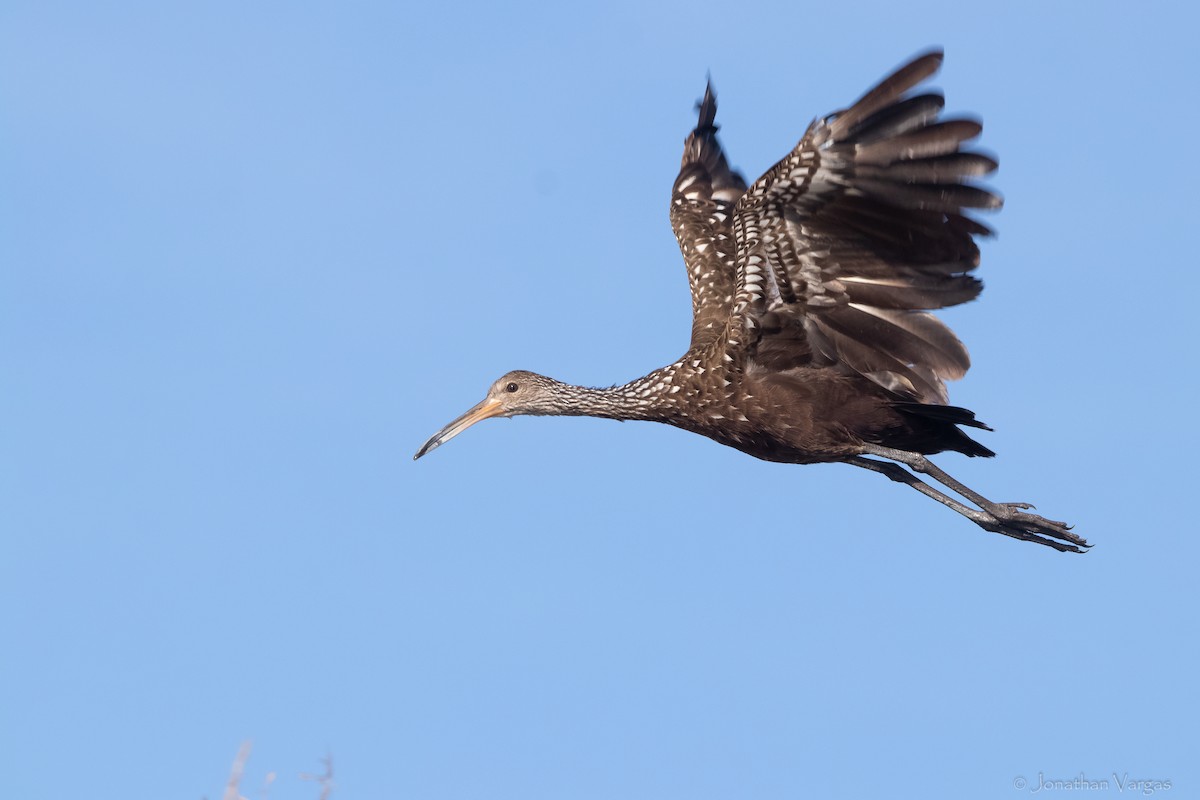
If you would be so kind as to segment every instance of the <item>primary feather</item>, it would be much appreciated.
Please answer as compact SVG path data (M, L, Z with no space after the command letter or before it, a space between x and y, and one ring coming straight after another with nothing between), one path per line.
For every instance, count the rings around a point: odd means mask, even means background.
M983 130L977 120L941 120L944 99L937 93L912 94L912 89L939 69L943 54L931 51L900 68L847 109L815 121L794 149L749 187L729 166L716 137L716 100L710 85L700 106L700 121L686 141L682 167L674 187L671 219L687 265L693 300L692 348L724 347L761 369L784 370L804 365L837 367L866 377L906 400L945 404L945 381L961 377L970 366L967 351L951 330L928 311L972 300L983 287L971 274L980 257L974 238L990 231L967 215L968 209L998 209L1002 201L994 192L968 182L997 169L992 157L961 148ZM758 338L754 348L742 347L746 336Z

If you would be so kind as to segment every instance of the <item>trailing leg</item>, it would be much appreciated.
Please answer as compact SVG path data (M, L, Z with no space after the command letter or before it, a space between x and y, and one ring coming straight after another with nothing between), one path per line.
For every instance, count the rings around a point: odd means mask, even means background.
M895 481L904 483L958 512L986 530L1024 540L1043 544L1065 552L1083 552L1089 546L1085 539L1071 532L1068 524L1026 512L1033 506L1025 503L995 503L966 486L935 465L922 454L867 444L864 449L868 453L900 463L895 464L862 457L848 459L848 463L883 474ZM904 464L914 471L931 477L978 507L971 508L926 484L899 465Z

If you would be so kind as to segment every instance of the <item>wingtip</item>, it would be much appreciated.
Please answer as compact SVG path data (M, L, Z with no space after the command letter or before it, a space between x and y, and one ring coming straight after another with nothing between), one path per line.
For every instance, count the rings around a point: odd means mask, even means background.
M910 60L909 64L927 63L932 67L931 71L935 71L941 67L944 62L945 56L944 48L940 46L933 46L915 54Z
M718 130L715 124L716 104L716 94L712 82L711 72L706 72L706 86L704 96L695 106L698 116L696 130Z
M828 139L837 141L848 134L856 125L883 108L902 99L908 91L933 75L939 70L944 59L944 52L938 46L916 55L875 85L847 109L830 116Z
M945 55L944 51L940 46L936 46L919 53L912 58L905 66L896 72L903 72L910 71L915 74L913 84L926 80L938 72L944 64Z

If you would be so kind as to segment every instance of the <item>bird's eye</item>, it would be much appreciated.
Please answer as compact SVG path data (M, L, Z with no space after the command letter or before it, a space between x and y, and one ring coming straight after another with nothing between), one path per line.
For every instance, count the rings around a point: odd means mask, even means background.
M518 384L514 382L509 382L505 387L505 391L512 393L516 392L518 389Z

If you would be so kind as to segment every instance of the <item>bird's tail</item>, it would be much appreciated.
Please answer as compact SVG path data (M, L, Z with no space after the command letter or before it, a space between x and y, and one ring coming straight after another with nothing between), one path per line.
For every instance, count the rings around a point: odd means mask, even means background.
M929 442L922 447L914 448L920 451L929 453L951 450L973 457L992 457L997 454L973 439L957 426L967 426L992 431L989 426L976 418L975 413L963 407L912 402L893 402L893 407L900 412L927 424L920 427L928 429Z

